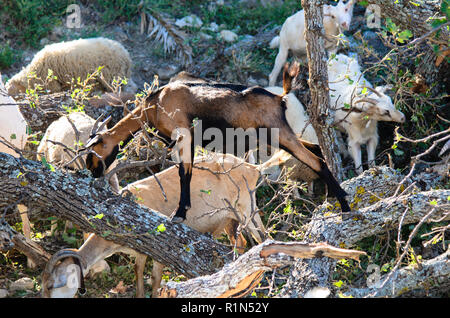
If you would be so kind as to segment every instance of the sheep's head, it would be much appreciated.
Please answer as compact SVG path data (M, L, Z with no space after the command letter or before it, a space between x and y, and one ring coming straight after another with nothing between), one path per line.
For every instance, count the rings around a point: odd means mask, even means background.
M42 274L42 297L47 298L73 298L79 289L81 293L85 292L84 287L83 272L82 267L85 266L84 262L76 250L70 249L64 249L54 254L47 264Z
M402 123L405 122L405 115L401 111L397 110L392 102L391 98L384 92L391 87L387 86L380 86L374 89L367 87L369 89L369 93L365 96L357 99L354 102L354 106L365 114L369 116L369 117L378 121L390 121Z
M338 20L338 24L340 29L343 30L349 30L353 14L353 10L355 1L354 0L350 0L346 3L343 2L343 0L340 0L335 8L334 13L336 16Z
M25 93L26 91L26 87L19 81L14 79L14 77L10 79L5 85L7 91L9 96L17 95L21 93Z

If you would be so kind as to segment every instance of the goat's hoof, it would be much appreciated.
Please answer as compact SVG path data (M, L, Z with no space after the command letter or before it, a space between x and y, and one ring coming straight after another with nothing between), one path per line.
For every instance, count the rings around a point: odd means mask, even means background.
M182 223L185 219L181 217L175 215L175 217L174 215L171 219L171 223L172 222L176 224Z

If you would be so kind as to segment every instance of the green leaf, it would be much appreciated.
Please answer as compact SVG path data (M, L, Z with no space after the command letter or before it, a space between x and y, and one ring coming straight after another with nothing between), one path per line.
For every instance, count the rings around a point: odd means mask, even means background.
M14 140L15 139L17 138L16 134L12 133L14 134L11 134L10 139Z
M401 32L400 32L397 37L397 41L400 41L398 42L403 43L408 40L413 36L412 32L409 30L405 30Z
M166 231L166 228L164 224L160 224L159 226L158 224L157 230L156 228L157 232L163 233L162 232Z
M435 206L437 206L438 202L436 200L432 200L431 202L430 200L430 205Z
M211 190L204 190L202 189L199 191L207 194L210 195L211 194Z
M41 161L45 167L53 172L55 172L56 171L54 167L52 165L48 163L45 157L41 157Z
M103 213L98 213L100 214L97 214L93 217L97 219L101 219L105 216L104 215Z
M397 148L394 149L394 153L396 156L400 156L404 155L404 151L401 150Z
M336 282L332 282L334 283L332 284L338 288L341 288L343 286L343 282L344 281L340 280Z

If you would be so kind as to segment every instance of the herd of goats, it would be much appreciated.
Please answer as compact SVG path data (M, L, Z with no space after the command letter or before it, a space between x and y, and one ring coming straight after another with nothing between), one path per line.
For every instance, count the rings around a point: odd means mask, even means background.
M71 159L61 145L72 149L78 139L84 146L78 151L95 179L107 175L115 166L121 147L131 140L144 124L155 128L163 140L171 140L174 131L180 132L175 141L188 145L178 150L179 164L164 170L153 176L134 182L121 189L116 173L108 179L112 190L118 194L128 191L141 198L140 203L169 217L174 222L181 222L201 232L208 232L216 236L226 233L232 244L242 251L246 244L245 238L236 231L240 221L244 223L256 242L264 241L265 228L258 213L252 213L252 197L238 194L237 188L254 188L263 171L281 167L288 157L298 160L326 184L330 194L336 196L344 213L350 211L345 192L330 171L321 155L316 134L301 103L291 91L293 80L299 72L298 64L285 64L289 51L299 54L305 53L306 43L304 38L305 18L303 9L285 20L278 36L270 42L271 47L280 47L273 70L269 77L270 88L215 82L181 72L171 79L169 83L154 90L115 125L107 129L108 119L102 121L93 119L80 111L63 116L50 124L37 149L37 159L44 157L51 164L67 163ZM138 89L131 79L132 61L128 52L119 42L105 38L89 38L48 45L36 54L31 62L4 85L0 79L0 151L18 157L16 149L24 149L27 139L27 124L14 98L40 82L39 78L47 78L50 69L53 75L46 84L47 91L52 93L67 90L72 78L84 78L102 65L102 78L98 85L107 89L103 82L109 83L116 77L129 78L128 82L121 96L133 96ZM361 145L366 144L368 163L375 164L375 152L378 142L377 121L405 122L405 115L395 108L390 97L385 93L387 86L374 87L366 80L355 55L337 54L337 35L349 28L355 0L345 3L340 0L336 6L324 5L324 29L325 47L329 53L328 70L331 106L335 111L335 120L340 130L348 135L348 152L353 160L358 173L362 173ZM53 255L42 274L42 296L47 297L74 297L79 289L84 286L83 277L100 262L114 253L123 252L136 257L136 297L145 297L143 273L147 256L131 249L106 240L95 234L90 234L79 249L64 249ZM191 133L193 120L202 120L202 129L217 128L225 133L226 128L274 128L278 130L279 148L270 160L260 163L250 163L231 154L216 154L206 160L202 157L194 157L194 139ZM164 265L154 261L152 275L152 296L157 297ZM26 205L18 204L25 236L30 238L31 234ZM210 214L211 207L223 206L223 199L238 203L239 218L227 209L218 209ZM69 274L76 270L76 283L69 284ZM202 189L213 189L213 195L201 196ZM281 87L275 86L284 64ZM72 160L69 167L75 170L82 167Z

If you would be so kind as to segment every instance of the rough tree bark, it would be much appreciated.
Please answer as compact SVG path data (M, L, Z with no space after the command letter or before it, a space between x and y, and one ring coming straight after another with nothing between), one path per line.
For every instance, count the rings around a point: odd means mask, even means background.
M342 187L352 198L350 205L353 210L359 210L362 218L343 221L340 215L332 213L337 208L328 202L324 204L314 211L316 216L308 225L306 236L309 242L324 241L335 246L348 247L353 245L362 239L377 234L385 233L388 229L397 229L400 223L404 225L418 222L434 209L432 216L427 222L431 222L437 219L450 220L450 209L448 199L450 190L430 190L430 185L422 192L413 185L413 180L406 179L401 188L411 190L394 197L393 196L404 177L388 167L376 167L366 171L362 175L342 183ZM312 260L297 260L291 271L290 277L279 296L284 297L300 297L313 288L319 286L331 289L331 276L337 261L330 259L314 259ZM428 278L432 280L437 272L428 271L422 278L423 281ZM450 279L450 273L443 274L447 283ZM426 180L422 175L418 180ZM353 296L361 295L361 291ZM389 296L396 296L392 292Z
M0 152L0 185L2 199L0 203L0 210L22 199L21 203L26 205L30 208L37 208L57 217L71 221L79 226L82 231L96 233L119 244L126 245L142 253L150 255L156 260L164 264L171 264L176 271L183 274L187 277L196 277L202 275L214 273L222 265L232 260L231 249L218 243L210 236L199 233L182 224L173 224L164 216L140 205L128 197L115 196L103 180L94 180L88 175L81 172L74 174L66 174L60 171L52 172L39 163L20 158L16 158ZM161 232L156 230L160 224L165 224L165 231Z
M325 51L323 27L323 1L306 0L302 0L301 3L305 13L305 31L306 47L309 69L309 85L311 97L311 102L308 111L311 119L311 123L316 132L323 155L328 166L339 182L343 180L342 168L342 163L337 144L336 142L337 138L335 130L331 126L334 120L334 113L330 106L327 66L327 56Z

